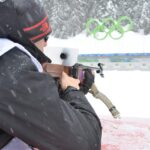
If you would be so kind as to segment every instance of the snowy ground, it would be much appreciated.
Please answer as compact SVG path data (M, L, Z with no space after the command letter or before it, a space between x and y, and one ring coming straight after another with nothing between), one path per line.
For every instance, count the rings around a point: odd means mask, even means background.
M108 37L104 40L99 40L95 39L92 37L91 36L87 37L84 33L68 39L59 39L52 37L50 37L48 45L51 46L58 47L77 48L81 54L85 54L104 53L139 53L150 52L150 43L149 45L150 39L150 35L145 36L138 33L130 32L128 32L124 34L124 35L121 39L117 40L114 40Z
M150 119L124 118L123 118L120 120L115 120L111 118L106 117L101 119L102 124L103 128L102 141L102 150L150 150Z
M105 78L102 78L98 75L96 75L96 84L99 90L107 96L113 103L120 112L122 117L130 117L145 118L149 118L150 120L150 107L149 109L150 103L150 94L149 90L150 84L150 72L146 71L104 71ZM99 116L100 115L110 115L110 113L102 102L94 98L93 98L91 94L88 94L87 96L89 100L95 109Z
M102 124L103 129L102 144L102 150L150 150L150 108L149 110L150 102L150 95L149 91L150 81L149 76L150 78L150 72L142 71L105 71L105 78L100 78L97 74L96 79L96 84L100 91L107 95L119 111L121 116L121 119L114 120L110 113L104 104L100 100L94 99L89 93L87 96L90 102L99 116Z

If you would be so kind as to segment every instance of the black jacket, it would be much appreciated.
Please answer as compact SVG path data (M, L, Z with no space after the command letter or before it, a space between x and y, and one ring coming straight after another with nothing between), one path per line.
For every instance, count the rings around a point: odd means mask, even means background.
M63 93L63 100L59 95L57 86L55 80L48 74L39 72L27 54L21 51L16 46L9 51L0 57L0 128L7 133L22 140L26 143L35 147L37 147L41 150L100 150L101 132L101 125L99 119L96 115L93 109L87 100L83 93L75 89L69 89Z

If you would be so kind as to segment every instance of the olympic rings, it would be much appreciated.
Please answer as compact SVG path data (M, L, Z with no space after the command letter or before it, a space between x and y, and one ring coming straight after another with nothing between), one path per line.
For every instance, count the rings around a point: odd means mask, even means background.
M98 40L103 40L109 35L112 39L116 40L122 38L125 32L131 31L133 27L133 23L131 19L130 18L126 16L123 16L118 19L119 20L114 20L114 19L110 17L111 18L107 18L103 19L100 21L97 19L89 19L86 24L86 31L90 34L91 34ZM115 35L117 31L117 36L114 35L115 32Z

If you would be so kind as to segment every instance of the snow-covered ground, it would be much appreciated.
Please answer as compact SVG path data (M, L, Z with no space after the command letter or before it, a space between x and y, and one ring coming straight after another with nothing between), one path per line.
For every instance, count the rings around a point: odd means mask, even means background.
M106 78L102 78L96 75L96 84L101 92L102 92L110 98L121 114L121 116L130 117L146 118L150 118L150 108L149 110L150 102L150 94L149 90L150 84L150 71L104 71L105 77ZM107 39L103 40L97 40L92 37L86 37L85 34L81 34L67 40L63 39L59 39L52 37L49 38L48 46L55 47L62 47L78 49L80 54L106 53L138 53L150 52L150 36L145 36L132 32L127 32L122 39L118 40L113 40L108 37ZM89 101L93 106L98 114L99 115L110 115L109 111L101 101L97 100L88 94Z
M102 126L103 126L102 141L102 150L150 150L150 127L150 120L146 119L130 118L124 118L120 120L117 120L107 117L108 118L104 117L106 118L101 118Z
M145 36L138 33L130 32L128 32L124 34L124 35L121 39L117 40L114 40L109 37L108 37L104 40L99 40L95 39L91 36L87 37L84 33L83 35L82 33L74 37L67 39L59 39L52 37L50 37L49 42L49 46L60 47L67 47L79 49L79 53L81 54L85 54L104 53L139 53L150 52L150 35Z
M150 118L150 107L149 109L150 103L150 94L149 90L150 84L150 72L142 71L104 71L105 77L106 78L102 78L98 76L100 75L96 75L96 84L100 91L104 93L113 103L120 112L121 113L121 117L131 117L146 118ZM101 115L110 115L110 113L106 107L102 102L98 100L93 98L92 95L88 94L88 98L98 114Z

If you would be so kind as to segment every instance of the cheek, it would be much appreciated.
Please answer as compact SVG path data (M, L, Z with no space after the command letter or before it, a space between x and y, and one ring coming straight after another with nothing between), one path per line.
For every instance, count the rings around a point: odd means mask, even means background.
M44 42L44 47L48 46L47 45L47 42Z
M42 48L43 47L47 46L47 41L46 43L43 39L41 46L42 44Z

